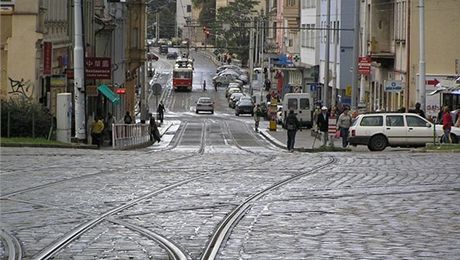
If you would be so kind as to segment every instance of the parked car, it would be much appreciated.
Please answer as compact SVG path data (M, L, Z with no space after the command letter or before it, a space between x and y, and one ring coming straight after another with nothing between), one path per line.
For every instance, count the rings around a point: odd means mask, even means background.
M241 114L250 114L252 117L254 113L254 104L251 98L240 98L240 100L236 103L235 108L235 115L238 116Z
M178 55L177 51L176 53L175 51L171 52L168 51L167 55L166 56L167 59L177 59Z
M229 83L234 82L238 83L242 85L243 83L240 79L239 81L239 76L234 74L226 74L222 75L217 75L213 77L213 84L218 87L224 87L229 85Z
M227 88L225 94L226 92L226 96L227 100L233 93L242 93L241 89L238 87L230 87L232 88Z
M229 64L231 65L223 65L217 68L216 73L220 73L220 72L230 68L231 69L239 70L242 69L238 66L234 65Z
M235 108L236 103L240 100L240 98L244 96L244 94L240 92L234 92L236 93L232 93L229 97L228 101L229 107L234 108Z
M211 112L212 115L214 112L214 103L212 99L208 97L200 97L196 103L196 108L195 112L198 114L200 112L204 111Z
M376 113L372 114L364 114L357 116L349 130L349 143L354 146L361 145L367 145L370 151L383 151L387 146L396 147L400 146L405 147L412 147L425 146L426 143L432 143L434 139L438 142L443 134L442 125L435 125L419 115L411 113ZM460 128L452 127L451 134L451 138L454 143L458 143L460 139Z
M168 52L168 46L164 44L162 45L160 45L159 49L159 53L162 54L167 54Z
M155 54L151 52L147 54L147 60L150 61L158 61L159 59L159 57Z

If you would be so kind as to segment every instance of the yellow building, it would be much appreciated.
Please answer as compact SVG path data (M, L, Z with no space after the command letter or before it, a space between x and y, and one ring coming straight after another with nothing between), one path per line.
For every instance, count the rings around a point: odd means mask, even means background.
M39 64L42 51L41 41L43 37L44 24L40 22L43 21L39 6L39 1L33 0L24 0L20 1L14 1L6 5L2 3L1 16L1 44L1 90L0 94L2 98L18 96L33 99L37 98L39 82L40 68Z

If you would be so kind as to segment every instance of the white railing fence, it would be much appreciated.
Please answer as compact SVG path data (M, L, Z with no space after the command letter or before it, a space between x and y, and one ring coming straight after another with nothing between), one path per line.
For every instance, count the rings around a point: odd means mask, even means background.
M149 124L112 124L112 149L126 149L135 148L135 147L148 144L150 141L150 135Z

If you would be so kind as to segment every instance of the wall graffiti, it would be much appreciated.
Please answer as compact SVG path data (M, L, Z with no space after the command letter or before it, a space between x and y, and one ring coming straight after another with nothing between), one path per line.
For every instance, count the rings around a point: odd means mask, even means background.
M10 85L10 89L8 93L8 95L12 98L19 97L24 98L31 99L33 94L34 89L34 85L30 80L24 81L24 79L19 80L15 80L9 77Z

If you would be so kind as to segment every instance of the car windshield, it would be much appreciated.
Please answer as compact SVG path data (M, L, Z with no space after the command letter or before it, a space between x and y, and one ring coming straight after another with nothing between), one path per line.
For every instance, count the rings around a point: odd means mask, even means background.
M200 98L198 101L198 103L212 103L211 99L209 98Z
M239 105L246 105L244 106L248 105L252 105L252 101L249 99L243 98L245 99L241 99L240 98Z

